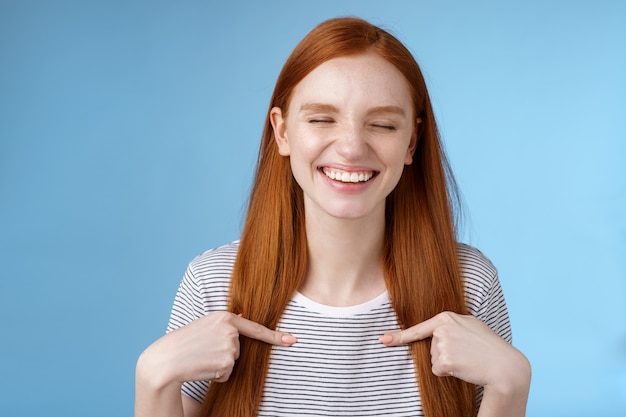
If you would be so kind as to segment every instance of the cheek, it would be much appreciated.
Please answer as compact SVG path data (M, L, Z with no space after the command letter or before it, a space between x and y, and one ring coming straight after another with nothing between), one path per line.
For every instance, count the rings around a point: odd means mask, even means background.
M292 141L290 144L291 153L290 151L290 162L292 171L296 177L297 173L301 173L310 170L312 165L315 158L314 153L308 144L301 141Z
M324 148L324 142L323 138L310 133L310 132L294 130L290 134L289 139L291 155L299 160L311 160L318 157Z
M389 146L379 150L378 155L385 163L389 168L396 168L400 170L406 165L408 160L410 163L410 152L407 145L404 144L396 143L395 146Z

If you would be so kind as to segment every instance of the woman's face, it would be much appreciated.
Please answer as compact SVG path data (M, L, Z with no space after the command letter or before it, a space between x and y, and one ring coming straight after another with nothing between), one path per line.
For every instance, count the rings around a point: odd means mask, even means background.
M416 141L414 113L406 79L392 64L374 53L336 58L323 63L306 76L295 88L291 96L287 114L276 108L271 109L271 119L280 155L289 156L294 177L303 190L307 217L311 215L327 215L337 218L355 219L384 214L385 199L398 183L405 164L411 164Z

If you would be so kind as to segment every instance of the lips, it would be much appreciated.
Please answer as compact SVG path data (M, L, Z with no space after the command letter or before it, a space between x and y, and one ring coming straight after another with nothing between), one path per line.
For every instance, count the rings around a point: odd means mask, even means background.
M368 181L378 173L375 171L370 171L366 170L360 171L348 171L326 167L323 167L321 170L327 177L333 180L345 183L357 183L364 182Z

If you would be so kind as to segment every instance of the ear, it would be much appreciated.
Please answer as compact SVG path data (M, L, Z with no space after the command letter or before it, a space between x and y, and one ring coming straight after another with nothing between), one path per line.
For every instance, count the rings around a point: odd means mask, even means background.
M282 110L278 107L273 107L270 111L270 121L272 125L273 130L275 139L278 147L278 151L280 155L285 156L290 156L290 148L286 133L286 121L283 115Z
M416 121L415 128L412 134L405 158L405 165L410 165L413 161L413 156L417 146L418 138L418 132L420 129L421 118L417 118Z

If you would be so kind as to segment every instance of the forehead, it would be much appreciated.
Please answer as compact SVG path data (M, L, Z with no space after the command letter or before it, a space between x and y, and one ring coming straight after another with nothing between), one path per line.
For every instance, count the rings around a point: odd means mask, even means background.
M290 103L299 106L306 102L327 103L340 107L344 105L356 105L412 107L409 85L406 79L395 66L375 53L371 53L334 58L321 64L312 71L297 84L292 94Z

